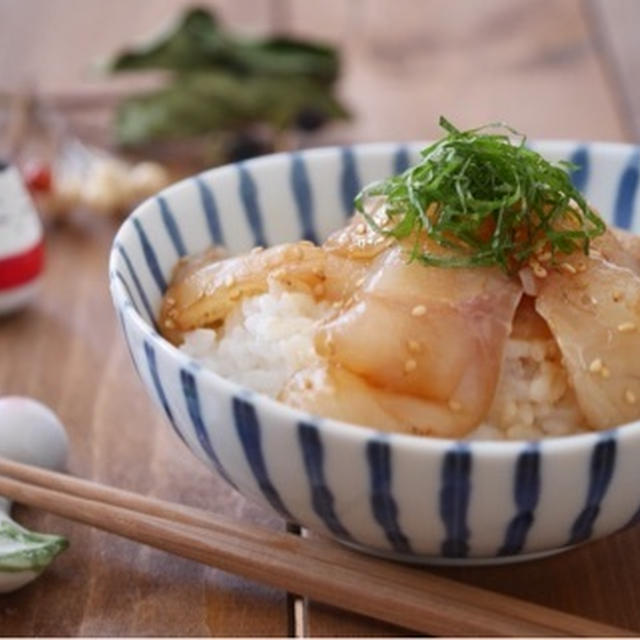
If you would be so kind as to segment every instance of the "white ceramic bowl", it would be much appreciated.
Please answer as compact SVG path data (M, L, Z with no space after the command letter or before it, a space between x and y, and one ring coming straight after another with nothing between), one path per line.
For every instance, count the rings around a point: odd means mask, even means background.
M112 295L135 366L153 399L166 415L178 437L200 458L246 496L272 508L284 517L367 551L403 560L462 564L521 560L561 550L614 532L640 520L640 425L636 423L604 432L532 442L467 442L386 433L309 415L240 387L207 370L159 336L153 323L171 271L179 256L199 251L213 243L225 243L232 252L304 238L318 241L345 222L352 210L353 197L362 184L395 173L416 159L420 145L377 144L280 154L215 169L175 184L140 205L123 224L115 239L109 265ZM636 198L640 157L637 147L597 143L547 142L532 145L550 159L570 158L582 165L573 180L608 220L628 229L640 224L640 199Z

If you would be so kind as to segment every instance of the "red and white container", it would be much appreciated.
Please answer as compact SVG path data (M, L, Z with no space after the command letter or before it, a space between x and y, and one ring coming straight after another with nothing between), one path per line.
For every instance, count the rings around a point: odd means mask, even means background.
M43 229L39 217L19 172L15 167L0 163L0 314L11 312L27 304L36 292L44 265Z

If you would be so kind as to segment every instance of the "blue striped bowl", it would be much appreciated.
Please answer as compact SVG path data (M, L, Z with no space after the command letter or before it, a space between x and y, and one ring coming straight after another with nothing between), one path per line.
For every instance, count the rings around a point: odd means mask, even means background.
M115 239L109 265L112 295L134 363L143 382L179 438L201 459L241 492L285 517L366 551L411 561L465 564L507 562L544 555L620 530L640 520L640 425L632 424L605 432L533 442L467 442L384 433L302 413L228 381L207 370L159 336L154 320L174 264L180 256L201 250L213 243L225 243L232 252L304 238L316 241L343 224L352 211L352 199L363 183L400 171L416 158L420 145L385 144L323 149L281 154L215 169L178 183L140 205L124 223ZM532 145L551 159L570 158L582 165L572 178L604 216L624 228L638 228L640 199L636 198L640 161L638 148L622 145L549 142Z

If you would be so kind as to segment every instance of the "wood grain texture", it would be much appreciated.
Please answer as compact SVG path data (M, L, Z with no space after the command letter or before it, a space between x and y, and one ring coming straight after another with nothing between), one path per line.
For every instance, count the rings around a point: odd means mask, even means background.
M464 127L503 118L533 136L619 140L637 137L640 108L637 99L637 0L595 0L603 27L597 38L589 25L582 0L400 0L226 0L200 3L220 8L226 23L255 31L278 25L300 35L324 38L342 46L346 68L340 90L356 115L354 122L323 134L317 142L424 138L436 135L436 119L442 112ZM107 294L106 259L114 225L86 219L67 229L48 234L49 259L43 292L31 311L0 321L0 393L30 394L52 406L67 424L72 438L71 469L81 475L129 489L206 508L275 527L281 523L232 492L184 451L149 401L130 364ZM281 635L286 633L285 595L141 546L23 508L16 513L26 525L69 535L72 545L45 577L17 594L0 598L0 635ZM88 63L155 29L190 0L0 0L0 90L30 85L51 91L100 90L103 81L87 73ZM442 570L443 574L640 632L640 596L635 581L640 559L640 530L627 532L558 557L518 566L489 569ZM311 603L309 628L314 636L402 635L404 631Z

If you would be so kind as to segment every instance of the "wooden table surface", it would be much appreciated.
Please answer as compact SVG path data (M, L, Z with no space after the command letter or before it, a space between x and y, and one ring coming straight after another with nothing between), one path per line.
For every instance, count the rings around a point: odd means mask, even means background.
M531 136L639 141L640 134L640 38L640 2L633 0L341 0L306 1L230 0L211 4L221 9L227 23L256 31L280 27L297 34L328 39L341 45L346 67L340 91L357 115L354 122L324 135L327 140L423 139L437 134L436 121L441 112L463 127L503 119ZM103 219L78 216L70 227L48 231L48 266L42 293L30 310L0 321L0 394L30 394L56 409L71 435L70 470L75 474L146 494L202 507L275 528L284 526L278 519L242 498L201 465L177 442L136 377L114 317L107 289L107 253L116 224ZM68 535L71 545L39 581L17 593L0 597L0 635L86 635L277 636L287 635L286 594L88 528L24 508L16 508L16 516L29 527ZM101 81L87 76L87 63L165 23L183 2L112 0L0 0L0 91L29 86L57 93L99 87ZM634 529L547 560L498 568L438 570L442 574L640 632L640 529ZM311 602L307 615L312 636L406 635L405 631Z

